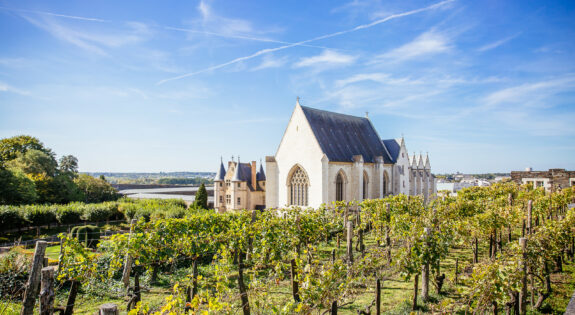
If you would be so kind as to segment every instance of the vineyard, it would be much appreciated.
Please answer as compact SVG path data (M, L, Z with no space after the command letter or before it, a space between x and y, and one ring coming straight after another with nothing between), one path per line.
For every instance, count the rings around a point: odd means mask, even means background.
M124 216L132 220L130 231L92 241L89 229L61 235L62 240L53 272L54 280L44 282L44 267L39 303L30 284L24 292L2 292L0 311L19 313L21 308L61 309L63 314L96 312L103 303L114 303L120 312L134 314L227 313L260 314L401 314L413 311L436 313L491 313L524 314L528 312L562 314L575 288L575 210L567 206L575 201L575 190L571 188L552 193L508 183L464 189L455 197L441 197L426 203L419 197L401 195L355 203L340 202L317 209L295 208L233 213L193 212L176 216ZM2 272L18 267L15 250L4 257ZM34 261L28 261L25 268L40 269L45 250L37 247Z

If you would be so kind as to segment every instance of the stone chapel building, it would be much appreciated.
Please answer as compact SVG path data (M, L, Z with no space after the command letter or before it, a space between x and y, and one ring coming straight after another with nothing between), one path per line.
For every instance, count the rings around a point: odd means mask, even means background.
M415 155L409 156L403 137L399 139L382 140L369 119L301 106L298 100L275 156L266 156L265 207L270 208L289 206L319 207L322 203L381 198L392 194L423 195L426 200L436 192L435 178L431 173L429 156Z

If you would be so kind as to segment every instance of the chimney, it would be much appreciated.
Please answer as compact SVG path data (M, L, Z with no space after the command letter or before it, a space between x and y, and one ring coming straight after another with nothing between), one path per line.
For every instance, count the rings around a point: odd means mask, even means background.
M253 189L256 190L257 186L256 176L257 174L256 161L252 161L251 164L251 181Z

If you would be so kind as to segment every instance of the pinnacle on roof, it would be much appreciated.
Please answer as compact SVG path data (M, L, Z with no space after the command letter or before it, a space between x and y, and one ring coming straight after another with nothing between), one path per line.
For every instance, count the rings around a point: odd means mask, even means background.
M263 165L260 159L260 169L256 176L256 179L257 181L266 180L265 171L264 173Z
M225 175L226 175L226 171L224 166L223 164L223 160L221 157L221 164L219 169L216 174L214 178L214 181L224 181Z

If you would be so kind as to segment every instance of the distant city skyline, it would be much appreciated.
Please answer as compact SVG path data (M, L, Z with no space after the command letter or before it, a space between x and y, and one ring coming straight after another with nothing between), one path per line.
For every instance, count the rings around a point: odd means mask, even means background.
M257 161L275 153L299 95L301 105L358 116L368 116L383 139L405 137L409 154L429 152L433 173L508 173L514 170L562 168L575 171L575 4L571 1L389 1L367 0L315 2L224 1L218 0L182 1L76 1L0 0L0 139L24 134L36 137L60 156L70 154L77 156L81 172L131 172L216 171L221 159L240 156L242 161Z

